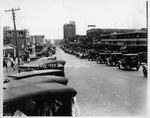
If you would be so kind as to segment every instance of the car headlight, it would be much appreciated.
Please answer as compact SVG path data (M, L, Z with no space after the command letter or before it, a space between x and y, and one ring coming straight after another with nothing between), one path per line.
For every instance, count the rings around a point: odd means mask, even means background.
M63 65L59 63L58 62L57 67L63 67Z
M39 66L40 68L44 68L44 67L43 63L40 63Z

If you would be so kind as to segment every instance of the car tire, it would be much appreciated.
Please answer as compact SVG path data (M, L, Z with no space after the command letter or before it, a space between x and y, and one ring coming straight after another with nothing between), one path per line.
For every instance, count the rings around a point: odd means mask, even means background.
M108 65L108 62L106 60L106 65Z
M130 69L130 66L125 66L125 69L128 70Z
M96 59L96 62L99 63L99 61L100 60Z
M113 66L113 62L111 62L110 65Z
M136 67L137 72L139 69L139 67Z
M121 69L121 66L118 62L118 69Z
M144 77L147 77L147 73L144 69L143 72Z

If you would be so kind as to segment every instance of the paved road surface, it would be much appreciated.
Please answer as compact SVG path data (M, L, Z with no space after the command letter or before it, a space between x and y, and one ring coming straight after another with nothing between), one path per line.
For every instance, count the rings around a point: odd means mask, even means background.
M98 64L94 61L89 61L86 59L80 59L72 55L63 52L61 49L57 48L57 58L66 60L65 72L66 76L69 80L69 81L68 85L74 87L77 91L78 92L77 97L77 102L80 109L80 116L137 116L146 115L147 95L147 78L143 77L142 70L141 71L142 68L138 71L133 70L131 71L120 70L116 67L111 67L104 64Z

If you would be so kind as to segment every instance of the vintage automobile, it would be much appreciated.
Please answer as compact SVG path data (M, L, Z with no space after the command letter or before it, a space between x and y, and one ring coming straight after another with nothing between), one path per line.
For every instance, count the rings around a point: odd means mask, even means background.
M143 63L147 63L147 52L139 52L138 54L139 56L140 64Z
M20 65L18 66L18 70L19 74L21 72L26 72L35 70L39 70L52 69L56 69L63 70L64 72L64 68L66 61L64 60L50 60L46 59L48 60L40 60L32 62L28 64Z
M123 54L122 58L119 62L118 60L118 67L120 70L123 66L124 68L124 69L128 70L132 68L136 68L136 70L139 70L140 65L139 58L138 54Z
M69 54L73 54L73 50L71 49L69 49L68 52Z
M109 54L110 53L99 53L99 54L96 60L97 63L106 63L106 59L108 58Z
M68 79L64 77L57 76L51 75L45 75L41 76L35 76L19 79L20 80L7 81L7 83L3 83L3 88L7 88L14 87L27 84L31 83L31 84L35 83L33 84L38 83L57 83L65 85L67 85L68 81Z
M99 53L98 51L89 51L88 54L88 60L92 60L92 61L96 60Z
M85 53L83 52L79 52L79 53L78 57L82 59L85 58Z
M107 59L106 60L106 65L117 65L119 60L121 59L122 55L122 53L109 53L109 55Z
M79 57L80 52L78 51L75 52L76 57Z
M35 61L41 58L39 57L30 57L30 61Z
M36 55L37 57L41 57L45 54L42 52L37 52Z
M49 60L45 61L41 61L39 65L39 69L41 70L46 69L56 69L63 70L64 72L64 68L66 61L64 60Z
M3 116L78 116L79 114L79 109L77 105L76 99L76 95L77 93L75 89L71 87L64 85L56 83L37 83L35 84L26 84L3 89Z
M147 64L146 64L142 66L143 69L142 70L144 77L147 77L148 72L148 68Z
M52 55L53 56L39 58L38 60L35 61L49 60L56 60L56 56Z
M11 74L12 75L7 75L7 78L4 78L4 83L6 83L8 81L19 80L25 78L37 76L53 75L58 76L65 77L65 74L63 70L51 69L47 70L38 70L26 72Z

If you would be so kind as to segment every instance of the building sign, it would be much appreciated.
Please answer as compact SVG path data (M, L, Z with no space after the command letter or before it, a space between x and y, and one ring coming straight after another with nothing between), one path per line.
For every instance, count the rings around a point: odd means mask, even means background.
M15 38L15 32L13 31L6 31L6 37L9 38ZM24 38L24 31L17 31L17 37L20 38Z
M96 27L96 25L88 25L88 27Z

